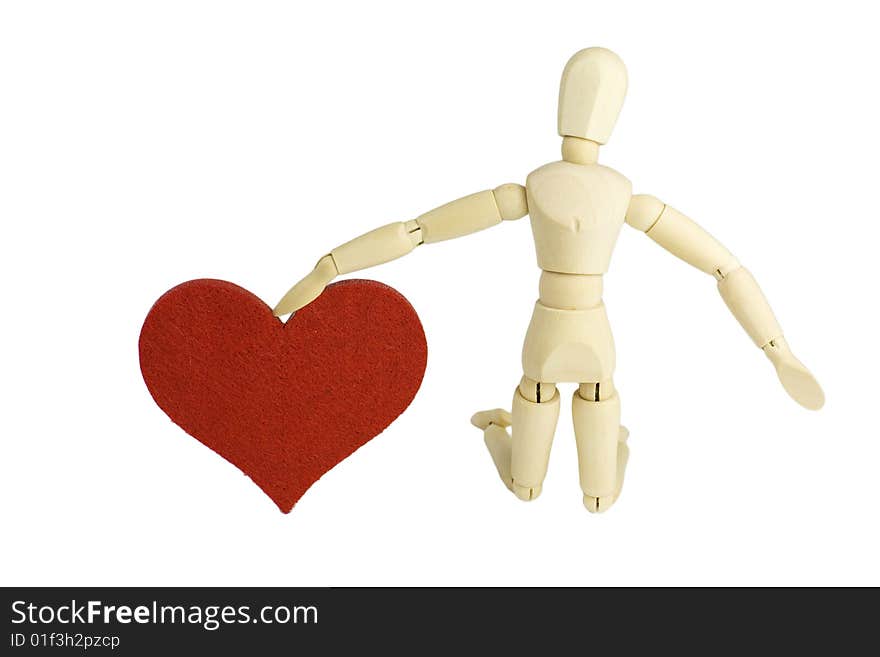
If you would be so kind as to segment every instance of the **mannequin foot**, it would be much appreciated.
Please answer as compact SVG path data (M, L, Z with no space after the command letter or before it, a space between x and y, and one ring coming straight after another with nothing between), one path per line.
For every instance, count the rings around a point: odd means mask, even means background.
M481 411L474 414L471 419L471 424L482 430L486 430L492 424L505 428L511 426L512 418L510 412L499 408L489 410Z

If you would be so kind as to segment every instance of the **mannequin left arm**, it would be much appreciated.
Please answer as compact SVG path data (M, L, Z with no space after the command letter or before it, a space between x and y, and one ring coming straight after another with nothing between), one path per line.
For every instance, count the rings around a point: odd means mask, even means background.
M729 309L755 343L773 363L782 384L791 397L807 409L818 410L824 403L824 393L816 380L803 364L794 356L785 339L781 328L766 298L754 278L723 245L697 224L678 211L647 195L637 195L632 197L625 222L644 232L659 245L686 262L717 279L718 290Z

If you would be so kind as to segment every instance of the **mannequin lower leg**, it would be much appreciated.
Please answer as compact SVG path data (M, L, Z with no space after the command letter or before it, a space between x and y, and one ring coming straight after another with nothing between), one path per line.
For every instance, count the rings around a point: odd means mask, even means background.
M572 408L573 419L578 452L580 483L584 496L584 504L592 513L607 510L616 500L621 488L628 452L625 441L627 433L620 425L620 401L612 382L612 380L596 383L582 383L573 397Z
M559 412L559 395L554 384L538 382L524 377L514 394L511 414L499 409L476 413L471 420L474 425L484 430L484 439L501 478L507 487L519 498L526 501L534 499L540 494L547 468L552 441ZM512 435L507 433L507 427L512 425Z
M514 395L512 409L511 471L512 483L511 489L521 499L526 500L535 499L540 493L547 470L553 437L558 418L560 406L560 397L554 384L538 382L524 376Z

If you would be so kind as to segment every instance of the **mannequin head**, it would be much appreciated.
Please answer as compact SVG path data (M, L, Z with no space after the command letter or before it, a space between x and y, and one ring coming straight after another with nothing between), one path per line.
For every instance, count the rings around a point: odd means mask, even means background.
M627 72L622 60L614 53L604 48L592 47L580 51L571 57L564 69L561 80L558 111L558 135L580 138L602 144L607 142L613 129L622 106L627 88Z

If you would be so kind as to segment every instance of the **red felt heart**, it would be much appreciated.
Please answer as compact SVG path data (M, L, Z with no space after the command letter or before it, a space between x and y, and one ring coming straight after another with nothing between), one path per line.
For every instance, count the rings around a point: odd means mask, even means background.
M409 302L394 289L372 280L349 280L330 285L319 298L293 315L285 324L272 315L270 308L247 290L226 281L203 279L183 283L164 294L152 307L141 330L139 345L141 371L151 395L162 410L185 431L241 469L287 514L309 487L325 473L387 427L410 404L420 386L426 366L427 344L419 318Z

